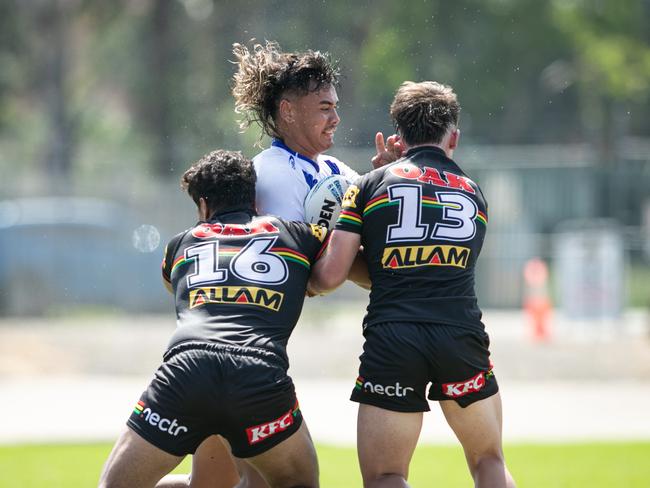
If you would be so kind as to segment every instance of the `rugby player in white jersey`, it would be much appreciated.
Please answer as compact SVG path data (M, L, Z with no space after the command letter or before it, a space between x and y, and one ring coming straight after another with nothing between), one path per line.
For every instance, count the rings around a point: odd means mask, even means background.
M338 99L336 88L338 72L326 55L316 51L297 53L282 53L276 43L268 42L264 45L256 44L251 49L239 44L234 45L234 53L238 68L233 80L233 93L237 112L244 115L240 125L243 130L253 124L259 125L265 135L272 139L271 146L260 153L253 159L258 179L256 190L258 211L293 220L305 220L303 201L311 189L321 179L330 175L341 175L349 181L359 176L356 172L334 157L324 154L333 144L335 132L340 121L337 111Z
M233 78L232 90L237 113L241 114L240 128L244 130L256 123L263 130L260 138L267 134L272 140L271 145L253 158L257 178L256 189L256 207L259 214L274 215L289 220L305 221L304 205L305 197L318 181L330 175L340 175L351 182L358 177L358 173L336 158L323 153L333 146L335 132L340 120L337 110L338 98L336 90L338 71L326 54L317 51L293 52L282 52L277 43L268 41L264 44L254 44L251 49L236 43L233 48L237 70ZM167 488L187 486L198 487L226 487L232 478L232 469L227 460L227 450L218 437L211 437L200 446L193 458L191 480L184 475L168 476L157 486ZM389 137L385 144L382 134L378 133L375 141L377 153L372 159L372 166L378 167L394 160L401 154L400 144L394 135ZM258 477L254 486L265 486L264 481ZM255 478L255 474L247 472L248 483ZM249 466L239 465L240 470L250 470Z

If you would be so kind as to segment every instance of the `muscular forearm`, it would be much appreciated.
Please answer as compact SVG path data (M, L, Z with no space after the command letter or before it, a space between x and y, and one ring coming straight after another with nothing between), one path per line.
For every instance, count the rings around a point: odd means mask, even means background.
M313 267L312 272L308 286L308 291L319 294L327 293L335 289L339 286L347 279L351 267L360 247L360 238L359 234L338 230L334 230L325 253Z
M364 289L370 289L371 283L369 275L367 263L363 254L361 250L357 254L356 258L353 262L348 275L348 279Z
M312 270L308 285L309 292L316 294L326 294L338 288L346 279L348 275L348 271L333 260L331 255L325 254L316 264Z

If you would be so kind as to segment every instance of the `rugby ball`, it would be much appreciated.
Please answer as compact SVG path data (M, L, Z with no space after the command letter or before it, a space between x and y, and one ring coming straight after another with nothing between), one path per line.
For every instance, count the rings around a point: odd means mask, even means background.
M343 176L337 175L332 175L323 178L314 185L306 196L304 203L305 222L321 225L329 229L333 228L337 220L341 210L341 204L349 183Z

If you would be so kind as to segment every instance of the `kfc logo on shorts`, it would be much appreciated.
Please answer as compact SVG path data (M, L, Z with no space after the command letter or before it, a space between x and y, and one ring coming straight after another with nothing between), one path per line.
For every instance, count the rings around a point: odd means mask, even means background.
M297 414L298 408L290 410L285 414L279 418L270 422L247 428L246 431L248 438L249 444L252 445L264 440L273 435L286 430L294 423L294 418Z
M458 398L468 394L480 391L485 385L485 377L484 372L480 372L480 373L468 380L463 382L441 384L444 395L453 398Z

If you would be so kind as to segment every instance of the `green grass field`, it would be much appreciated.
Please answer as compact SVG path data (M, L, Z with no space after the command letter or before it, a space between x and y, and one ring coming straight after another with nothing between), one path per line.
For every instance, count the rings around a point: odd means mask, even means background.
M650 442L638 443L602 443L547 445L506 445L506 456L509 467L519 486L525 488L582 488L650 487ZM28 445L0 447L0 488L87 488L95 486L101 467L111 448L110 444L89 444L85 445ZM467 487L472 485L460 447L420 446L415 452L409 481L413 487ZM354 449L319 445L318 449L321 471L321 484L323 488L344 488L361 486ZM189 465L187 459L176 471L187 472Z

